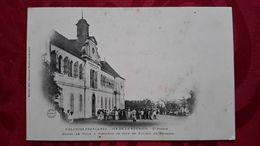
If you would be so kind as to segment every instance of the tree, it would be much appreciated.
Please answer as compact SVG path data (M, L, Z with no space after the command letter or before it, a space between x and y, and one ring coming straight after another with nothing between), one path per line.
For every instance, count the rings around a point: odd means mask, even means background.
M195 94L193 90L192 90L188 93L190 94L190 98L188 98L186 102L187 102L187 106L190 113L190 114L193 113L195 107L196 99Z
M61 94L61 92L62 88L60 88L54 79L54 73L52 69L51 69L49 64L45 61L43 63L43 69L42 76L43 82L42 82L43 84L42 85L45 96L51 103L54 103L55 99L57 99Z
M155 103L154 103L149 99L146 99L142 100L126 100L125 102L125 106L126 108L135 109L151 108L155 108L156 107Z
M49 102L54 105L55 110L59 112L61 116L61 118L65 120L66 121L68 121L68 117L63 108L60 107L57 101L59 98L60 97L62 88L58 86L58 85L54 78L55 78L54 71L55 71L50 65L47 61L43 61L42 79L42 87L44 95Z

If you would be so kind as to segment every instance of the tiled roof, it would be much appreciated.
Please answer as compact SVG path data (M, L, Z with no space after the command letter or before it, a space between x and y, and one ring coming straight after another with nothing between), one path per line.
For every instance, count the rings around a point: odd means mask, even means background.
M101 70L109 74L114 77L119 77L123 79L124 81L125 79L118 74L106 61L102 61L100 62L101 64Z
M79 58L82 59L81 57L81 53L79 47L77 47L77 41L75 40L70 40L65 37L57 32L55 31L53 31L53 34L51 38L51 43L56 46Z

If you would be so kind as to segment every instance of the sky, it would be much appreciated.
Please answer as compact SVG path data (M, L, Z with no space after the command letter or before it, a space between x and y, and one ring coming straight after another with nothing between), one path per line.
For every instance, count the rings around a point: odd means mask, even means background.
M141 99L148 98L154 100L161 98L178 99L189 96L186 94L191 90L203 90L202 87L212 83L212 78L220 83L226 78L221 78L221 74L225 74L223 65L226 60L224 53L226 49L232 47L229 40L230 34L228 30L230 27L230 23L221 23L229 21L229 17L219 9L208 12L206 8L184 8L174 9L168 8L154 9L150 8L120 9L97 9L93 8L85 9L80 9L73 8L71 9L50 9L47 11L41 10L31 14L37 16L36 21L46 22L38 27L52 28L71 40L76 38L76 23L81 17L81 10L82 10L84 19L86 19L90 26L90 35L95 36L98 43L97 47L102 60L106 60L120 75L126 79L125 86L125 91L126 99ZM228 51L227 55L231 54Z

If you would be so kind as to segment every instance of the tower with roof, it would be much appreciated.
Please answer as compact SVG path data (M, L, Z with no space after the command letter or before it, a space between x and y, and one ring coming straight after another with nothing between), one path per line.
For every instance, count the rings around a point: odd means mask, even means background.
M107 61L101 61L101 58L98 52L97 43L95 37L89 34L89 26L88 22L84 18L82 13L81 17L76 24L77 28L77 39L69 39L64 36L58 32L54 31L49 43L50 49L51 61L51 65L55 72L55 79L57 83L62 89L62 93L59 99L59 105L66 111L73 111L73 119L87 118L96 116L99 109L106 109L111 110L115 108L124 108L124 87L125 79L120 76L112 67Z
M85 19L83 17L83 11L82 14L81 19L77 22L76 27L77 25L77 38L80 43L82 43L86 41L89 37L89 25Z

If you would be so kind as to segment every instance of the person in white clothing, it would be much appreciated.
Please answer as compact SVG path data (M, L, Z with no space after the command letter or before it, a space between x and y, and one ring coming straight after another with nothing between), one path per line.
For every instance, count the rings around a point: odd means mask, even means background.
M118 120L119 119L119 115L117 110L115 110L115 120Z

